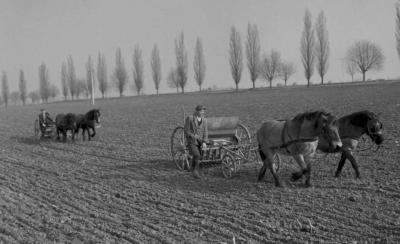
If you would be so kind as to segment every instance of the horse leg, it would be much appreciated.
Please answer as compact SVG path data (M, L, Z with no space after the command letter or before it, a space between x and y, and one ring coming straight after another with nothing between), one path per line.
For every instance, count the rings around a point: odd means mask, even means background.
M60 140L60 132L59 128L56 128L57 134L57 140Z
M62 135L63 133L63 142L66 142L67 138L67 130L63 130Z
M293 157L299 166L300 167L300 171L292 173L292 181L296 181L300 179L306 171L306 163L305 163L303 155L293 155Z
M336 178L340 176L341 172L347 158L344 152L342 150L341 158L338 164L337 171L336 169L335 176Z
M305 183L306 187L308 187L312 186L311 181L310 183L311 175L311 164L312 158L314 155L313 153L312 155L308 155L305 157L306 167L305 171L304 172L305 177L306 175L306 179Z
M354 157L352 152L348 150L343 150L344 153L351 163L356 175L357 180L359 177L360 179L360 174L358 165Z
M75 139L75 130L72 130L72 141L76 140Z
M258 181L261 181L265 175L267 167L268 168L269 168L271 173L273 176L275 181L275 185L278 187L282 187L281 181L280 180L273 165L273 160L270 152L267 150L263 151L260 146L259 149L259 153L262 160L263 161L263 165L259 172Z
M90 132L90 128L89 127L87 128L88 140L90 141L92 136L91 136Z
M93 137L97 134L96 133L95 126L91 129L93 130L93 134L90 136Z
M85 128L82 128L82 140L85 141Z
M273 175L275 182L275 186L278 187L283 187L283 186L278 175L277 174L275 167L274 168L273 158L271 154L272 153L267 153L267 159L266 159L268 163L268 166L272 175Z
M267 168L266 157L262 150L260 149L262 148L259 148L259 152L261 159L263 163L263 165L261 169L260 170L258 177L258 182L259 182L264 178L266 171Z

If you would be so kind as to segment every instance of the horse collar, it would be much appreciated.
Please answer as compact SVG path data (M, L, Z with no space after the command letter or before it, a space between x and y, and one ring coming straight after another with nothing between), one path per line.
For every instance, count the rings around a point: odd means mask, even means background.
M284 126L282 130L281 136L282 144L279 146L271 148L274 149L280 149L285 148L287 153L291 153L290 152L288 148L290 145L299 142L314 142L318 140L318 137L312 138L300 138L300 131L297 139L292 140L289 134L288 125L289 120L286 120ZM285 131L288 131L286 132L289 139L289 141L287 142L285 142Z

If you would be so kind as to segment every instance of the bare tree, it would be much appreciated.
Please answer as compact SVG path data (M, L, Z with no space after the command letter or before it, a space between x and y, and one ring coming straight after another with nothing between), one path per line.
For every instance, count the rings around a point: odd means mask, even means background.
M161 63L159 51L157 44L155 44L152 51L151 64L152 71L152 75L156 90L158 96L159 92L159 87L162 76L161 69Z
M72 101L73 100L76 94L76 87L77 80L74 65L73 61L72 56L69 56L67 59L67 81L71 97Z
M399 59L400 57L400 3L399 1L396 5L396 23L395 30L396 44L396 48L398 53Z
M87 94L88 97L87 85L86 84L86 80L85 78L81 78L77 80L75 90L76 94L76 98L79 99L81 94Z
M259 74L260 62L260 45L258 29L256 25L251 25L250 23L248 24L247 35L246 50L247 60L247 64L253 86L254 89L255 87L255 82L257 79Z
M184 89L187 83L188 62L187 52L185 49L184 40L184 36L183 32L181 32L180 36L176 41L175 39L175 44L176 64L176 73L177 77L176 77L180 88L181 88L182 93L184 93Z
M375 44L369 41L357 41L353 46L348 49L347 54L347 58L348 62L353 63L357 67L358 71L363 74L363 81L365 81L365 73L370 70L381 70L383 66L384 58L382 49Z
M280 67L281 63L280 58L280 53L273 49L269 55L264 55L260 70L263 77L265 79L269 82L269 86L271 89L273 79L280 75Z
M236 91L238 91L238 85L240 81L243 67L243 62L242 47L240 34L236 29L234 26L231 28L230 43L230 59L231 73L236 86Z
M20 98L22 102L23 105L27 104L26 103L27 92L26 85L26 81L25 79L23 70L21 68L19 75L19 84Z
M44 62L39 67L39 86L40 96L43 102L47 103L48 102L49 94L49 81L48 70Z
M113 78L115 82L117 88L121 98L123 95L123 93L125 89L125 87L128 81L128 75L126 71L124 61L122 57L121 50L119 47L116 52L116 65L114 71Z
M107 70L105 56L99 53L98 56L97 76L97 78L99 85L99 89L101 93L103 98L105 97L105 94L108 88L107 74Z
M20 98L20 93L17 91L13 91L12 93L11 91L10 98L11 102L15 105L17 105L18 102Z
M321 79L321 84L325 83L324 82L324 77L328 69L328 61L330 48L329 47L328 33L326 25L326 18L323 11L321 11L317 18L316 26L315 26L317 41L316 46L317 68L318 74L320 75Z
M301 56L306 78L307 80L307 84L309 87L310 83L310 80L312 76L314 71L315 53L315 46L314 31L312 28L311 18L311 14L308 9L307 9L305 13L304 20L304 29L302 34L301 43Z
M354 76L357 70L357 69L354 63L352 62L347 62L346 67L346 71L351 77L353 83L354 80Z
M202 43L200 39L201 38L197 38L196 43L194 60L193 64L194 68L194 77L196 81L196 82L199 86L199 90L201 91L202 85L204 81L206 68L204 55Z
M49 88L49 94L52 99L55 100L55 99L59 94L60 92L57 86L53 84L51 84Z
M283 80L284 80L285 86L287 86L287 81L296 71L294 64L290 62L282 62L280 70L280 75Z
M178 94L179 92L179 84L177 74L177 70L175 68L171 68L170 72L168 74L167 79L168 85L170 88L174 88L175 90L175 87Z
M67 85L68 79L68 75L67 66L65 62L62 62L61 73L61 81L62 93L65 101L66 99L67 101L68 93L68 83Z
M86 82L87 92L88 96L90 93L90 97L93 98L92 89L92 80L94 83L94 72L93 63L90 55L86 64Z
M38 102L39 102L40 98L39 93L38 91L33 91L28 94L28 95L31 100L32 104L34 104Z
M136 91L139 96L143 88L143 66L142 52L140 47L137 43L134 48L133 61L133 78L135 86Z
M9 90L7 75L5 71L3 71L2 74L2 95L4 103L6 107L8 106Z

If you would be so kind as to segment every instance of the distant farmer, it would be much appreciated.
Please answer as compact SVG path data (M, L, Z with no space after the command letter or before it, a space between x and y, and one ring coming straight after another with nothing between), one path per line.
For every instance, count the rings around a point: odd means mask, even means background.
M202 105L197 105L194 114L190 116L186 117L184 129L186 138L188 143L189 150L192 156L193 156L192 161L192 170L194 178L200 178L199 169L199 163L201 156L200 151L201 153L201 147L206 147L206 143L208 140L207 121L204 116L205 111L206 107Z
M39 119L40 129L42 133L41 134L42 138L44 134L47 126L48 126L52 123L54 123L52 119L51 119L49 114L46 110L42 109L40 110Z

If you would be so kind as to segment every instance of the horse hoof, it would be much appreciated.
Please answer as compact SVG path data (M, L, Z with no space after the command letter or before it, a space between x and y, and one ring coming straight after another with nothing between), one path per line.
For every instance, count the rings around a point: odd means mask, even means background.
M296 181L300 179L301 178L303 174L299 172L294 172L296 173L292 173L291 181L292 179L292 181Z
M336 178L338 178L340 175L340 173L336 172L334 176Z

